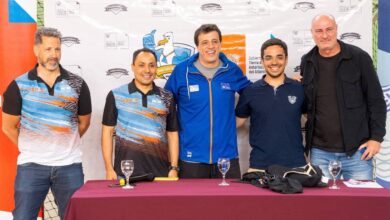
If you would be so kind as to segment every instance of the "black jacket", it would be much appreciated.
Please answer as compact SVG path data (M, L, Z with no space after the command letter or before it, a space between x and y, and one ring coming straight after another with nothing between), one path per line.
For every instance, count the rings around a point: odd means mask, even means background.
M353 155L361 144L368 140L374 140L382 142L386 132L385 128L386 120L386 105L381 87L371 59L368 53L355 46L338 41L341 47L336 76L336 90L344 149L347 155ZM306 149L309 150L312 146L312 140L314 129L314 125L316 110L316 79L318 72L318 47L315 47L301 58L301 74L303 78L302 82L304 87L306 101L304 107L309 119L306 124Z

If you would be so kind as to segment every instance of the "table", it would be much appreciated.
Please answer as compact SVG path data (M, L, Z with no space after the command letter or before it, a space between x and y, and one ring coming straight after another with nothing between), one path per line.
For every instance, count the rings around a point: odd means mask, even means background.
M305 188L303 194L280 194L264 189L258 188L249 184L237 183L230 181L231 185L227 187L218 187L219 179L182 179L178 181L147 182L137 183L135 189L129 190L107 187L114 181L99 180L89 181L72 196L66 214L65 220L92 220L107 219L111 220L140 219L172 220L177 219L190 220L194 219L205 220L209 219L218 220L241 219L245 220L250 219L271 220L283 219L298 220L309 219L319 220L326 219L368 219L373 220L390 219L390 190L384 189L367 189L349 188L339 181L340 190L330 190L326 188Z

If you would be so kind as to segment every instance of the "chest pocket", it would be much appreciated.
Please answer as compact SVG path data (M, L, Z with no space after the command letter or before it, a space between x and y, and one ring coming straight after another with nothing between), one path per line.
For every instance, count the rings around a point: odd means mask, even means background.
M359 73L356 73L352 74L345 74L341 75L341 83L344 102L346 108L356 108L361 107L364 103L364 99L360 75Z

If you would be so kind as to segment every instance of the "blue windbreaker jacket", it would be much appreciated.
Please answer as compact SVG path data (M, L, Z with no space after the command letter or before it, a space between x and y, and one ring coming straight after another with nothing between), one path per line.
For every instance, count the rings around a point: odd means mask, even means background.
M223 64L218 70L212 79L208 79L194 66L194 62L198 59L199 55L198 53L176 66L165 86L166 89L172 92L176 101L178 109L178 116L180 127L179 133L180 147L180 160L192 162L197 162L213 164L217 162L218 158L223 157L232 159L238 157L236 127L234 107L235 103L235 93L240 91L251 83L236 64L231 61L221 52L219 57Z

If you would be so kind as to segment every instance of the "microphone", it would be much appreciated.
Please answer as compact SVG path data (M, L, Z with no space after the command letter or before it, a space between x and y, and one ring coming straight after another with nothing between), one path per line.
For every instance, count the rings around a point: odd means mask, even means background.
M145 174L131 177L129 179L129 183L141 182L146 181L144 182L153 181L155 177L153 173L149 173Z

